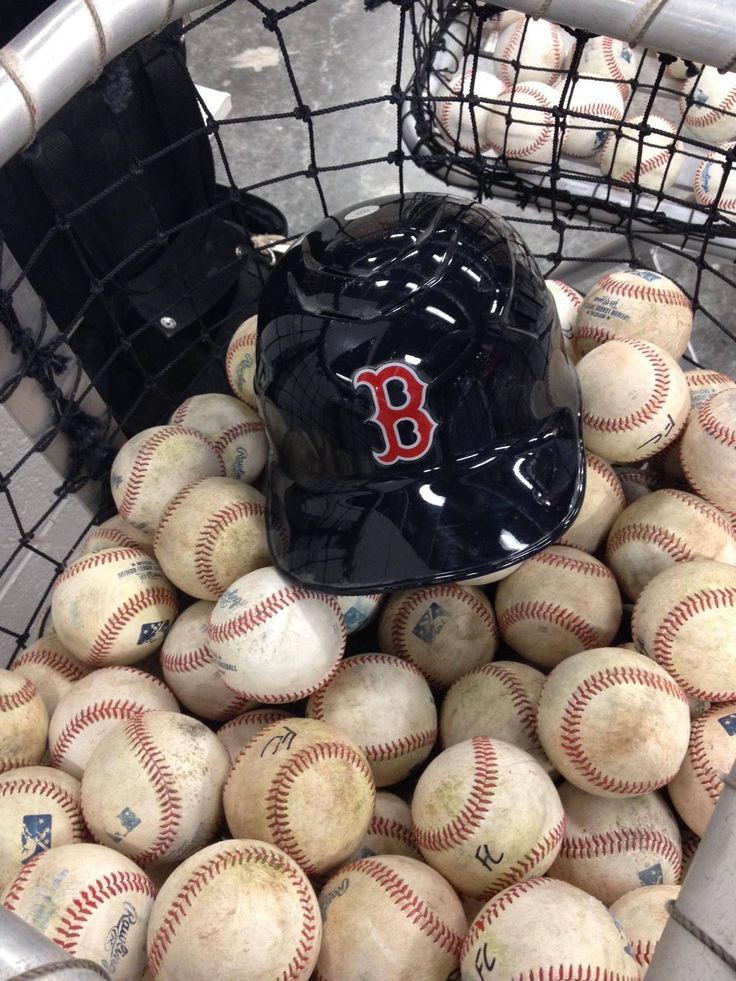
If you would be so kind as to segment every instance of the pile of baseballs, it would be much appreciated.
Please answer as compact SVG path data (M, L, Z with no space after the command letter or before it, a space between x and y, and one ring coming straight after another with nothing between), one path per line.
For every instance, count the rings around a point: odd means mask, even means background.
M118 514L93 530L53 588L50 628L0 674L0 886L3 903L76 957L92 959L116 979L284 978L334 980L472 977L642 977L680 885L685 827L689 857L705 830L736 748L736 542L736 382L716 372L683 372L678 363L692 331L692 306L677 285L656 272L632 269L604 274L584 297L562 282L548 282L581 384L587 484L580 514L557 543L487 581L452 583L379 595L334 598L290 584L270 563L259 482L267 446L253 391L255 323L248 320L233 337L225 364L234 395L199 395L184 402L165 425L140 433L120 448L110 476Z

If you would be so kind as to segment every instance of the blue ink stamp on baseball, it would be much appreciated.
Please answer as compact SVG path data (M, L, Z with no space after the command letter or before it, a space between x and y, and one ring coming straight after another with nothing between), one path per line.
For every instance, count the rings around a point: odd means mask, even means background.
M642 870L638 874L638 878L643 886L648 886L652 885L663 884L663 874L661 865L658 863L650 867Z
M414 627L412 633L429 646L439 635L449 619L448 613L437 602L432 602Z
M165 636L172 621L168 620L155 621L148 623L142 625L137 643L139 646L145 643L149 643L154 640L160 635Z
M718 719L718 721L728 735L732 736L736 735L736 713L732 713Z
M121 832L117 832L110 835L111 839L116 842L120 842L124 838L132 831L141 824L141 820L130 807L125 807L117 816L124 830Z
M22 864L24 865L37 855L51 848L52 840L52 816L48 814L40 814L38 815L24 815L21 836L21 842Z

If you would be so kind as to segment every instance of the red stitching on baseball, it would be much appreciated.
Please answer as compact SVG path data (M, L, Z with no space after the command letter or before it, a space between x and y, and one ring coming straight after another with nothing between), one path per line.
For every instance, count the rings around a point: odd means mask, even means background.
M215 661L215 657L206 645L204 645L196 649L174 652L163 649L160 656L161 667L166 672L184 674L210 665Z
M675 775L676 771L660 781L626 781L606 775L591 762L584 748L581 730L584 713L591 701L598 695L619 684L640 685L660 692L688 705L686 695L675 681L638 667L615 666L590 675L578 684L567 700L560 727L560 746L574 768L594 786L607 791L630 796L650 792L669 782Z
M10 911L14 911L17 903L21 900L23 892L28 880L39 861L46 852L41 852L29 860L18 873L8 886L3 902L3 906Z
M650 301L684 308L691 312L692 306L686 295L678 288L676 292L665 289L637 283L623 282L616 278L616 274L609 274L600 279L596 287L597 290L605 290L613 295L640 300Z
M669 497L673 498L690 507L703 516L714 522L718 528L724 532L731 538L733 533L729 522L719 510L705 500L701 500L698 496L673 488L664 488L661 493L665 494Z
M315 867L301 847L292 829L289 817L289 796L299 776L320 760L337 759L346 761L359 771L370 785L374 785L372 773L364 757L344 743L319 742L296 753L280 765L271 782L266 798L266 822L274 843L294 859L307 875L318 875L320 870Z
M197 538L194 549L194 563L197 576L202 584L212 595L219 597L230 584L231 580L224 582L218 578L214 560L214 553L220 532L235 522L254 517L262 517L266 511L263 505L257 502L245 502L241 501L223 507L218 511L209 515Z
M217 730L217 735L229 730L238 728L243 725L249 726L262 722L264 728L271 723L289 718L289 714L280 711L258 710L251 710L227 722Z
M531 156L554 136L554 118L551 111L552 108L541 94L524 84L515 86L514 93L514 99L519 94L530 96L532 101L536 101L536 106L547 110L544 115L544 120L540 123L535 122L526 124L542 130L533 142L512 150L507 146L508 140L505 132L504 136L503 145L496 144L489 136L489 145L500 155L505 154L507 158L519 159ZM509 104L518 108L535 108L514 102Z
M606 66L611 74L612 79L620 81L617 87L625 102L630 92L630 86L626 81L626 77L617 60L612 47L614 39L607 37L602 37L601 49ZM635 76L629 76L631 79Z
M237 352L243 348L255 348L257 333L254 331L249 331L232 340L228 348L226 355L226 363L225 367L227 376L230 376L233 371L233 363Z
M336 671L330 680L335 680L338 675L346 673L354 666L361 665L384 664L423 677L422 673L412 662L393 656L380 654L352 656L340 662ZM325 698L328 693L328 685L325 684L312 695L310 711L313 718L324 721L324 704Z
M187 484L173 496L167 504L163 512L156 530L153 542L154 551L158 551L160 547L162 533L180 504L187 498L192 490L207 478L197 478Z
M583 424L593 430L605 432L622 432L648 422L655 417L665 404L670 388L670 379L666 364L656 351L649 346L629 337L619 337L616 342L629 344L643 355L653 369L654 381L649 397L639 409L625 416L611 417L596 416L587 411L583 412Z
M691 371L686 373L686 380L688 385L691 390L696 390L702 387L707 387L713 385L722 385L726 384L730 388L734 388L736 384L732 378L722 373L705 371Z
M690 744L687 756L690 762L696 778L700 783L704 791L714 804L718 802L723 785L708 756L704 740L705 724L717 713L709 712L694 720L691 724L691 733Z
M692 102L689 106L685 94L680 97L680 106L682 114L686 116L685 123L690 129L704 128L721 121L727 115L733 115L732 110L736 109L736 86L734 86L721 103L719 107L714 107L709 103ZM705 111L705 106L709 107L709 112ZM694 115L692 110L702 115Z
M653 148L650 145L645 143L642 152L642 157L639 168L635 164L624 172L616 179L624 183L628 183L632 184L636 183L638 178L658 169L663 167L666 170L668 164L671 159L671 148L665 148L652 157L644 158L644 150Z
M75 952L83 930L88 920L105 900L134 893L153 899L156 895L152 881L142 872L112 871L82 888L78 897L74 898L64 913L60 915L61 924L56 929L53 939L56 944L72 954Z
M14 769L38 765L38 760L34 759L19 757L3 756L5 757L0 758L0 773L4 773Z
M602 477L613 491L618 502L624 509L627 505L627 500L620 480L613 469L593 454L588 453L586 456L587 467L595 472Z
M151 559L139 546L116 549L104 550L84 557L74 561L72 565L63 571L56 579L55 587L81 572L87 571L96 567L127 559Z
M571 302L576 310L582 305L582 298L579 293L564 282L559 280L551 280Z
M596 858L639 850L655 853L671 867L675 879L679 879L681 868L681 850L679 845L663 832L644 828L630 827L617 827L609 831L570 836L563 839L559 855L567 859L576 860Z
M83 820L79 800L71 793L64 788L46 779L19 776L15 778L0 782L0 797L14 796L20 794L28 794L46 797L55 802L64 812L69 820L73 837L77 841L82 841L86 836L87 830Z
M551 601L528 601L510 606L499 615L499 625L504 638L519 623L531 620L544 621L557 626L572 634L583 645L583 649L591 649L599 646L600 638L598 631L582 616Z
M27 650L21 653L11 667L10 671L18 671L25 666L38 665L48 667L66 679L72 682L77 681L87 673L81 665L77 665L71 662L56 650L43 648L34 650Z
M464 940L461 953L462 960L471 946L479 939L487 925L489 925L517 899L526 894L551 882L552 880L539 877L516 883L491 899L484 908L482 914L476 918ZM603 977L595 981L604 981Z
M137 616L155 605L167 608L175 615L177 610L175 595L172 590L165 587L151 587L135 594L129 598L108 617L87 653L89 664L98 665L105 660L105 655L109 653L122 630Z
M565 832L566 822L565 815L556 824L533 849L517 862L501 877L494 881L493 886L486 890L477 897L481 900L486 901L502 890L532 875L541 863L555 850L562 840Z
M705 401L698 407L697 414L698 423L706 433L714 439L730 447L736 446L736 430L723 424L718 418L713 411L712 405L713 399L718 396L713 396Z
M606 549L606 560L610 563L617 549L626 544L634 542L642 542L650 544L663 551L677 561L688 561L696 557L688 544L681 538L673 534L667 529L647 524L643 525L624 526L609 537Z
M127 720L133 715L146 710L141 704L127 699L118 699L99 702L84 708L73 717L61 731L50 751L51 759L54 766L60 768L67 753L77 736L81 734L89 725L102 721L120 721Z
M437 737L437 728L407 735L385 743L359 746L370 762L380 762L395 759L421 750L434 745Z
M267 847L250 846L238 848L230 847L194 870L187 881L170 904L167 912L151 941L149 951L149 966L154 975L159 975L164 957L176 935L177 927L182 926L196 898L203 889L219 875L233 866L242 866L251 861L265 866L277 872L284 872L297 893L303 916L299 939L294 954L278 980L285 981L302 976L313 953L317 932L317 923L311 889L301 871L288 861Z
M143 550L144 546L133 538L127 535L120 529L113 527L100 527L91 533L85 543L85 548L88 549L91 543L95 543L100 540L109 540L115 544L118 548L138 548Z
M247 609L232 619L219 624L210 623L208 629L208 637L217 644L238 638L247 632L265 624L272 617L302 599L316 599L325 603L337 617L341 626L343 641L345 637L342 613L334 596L312 592L291 585L280 589Z
M410 827L405 826L401 822L380 816L374 814L367 829L366 836L373 835L378 837L393 838L398 840L408 848L417 858L421 859L421 854L417 849L414 837Z
M492 663L481 666L476 673L496 677L510 693L510 699L520 723L538 750L543 751L538 737L537 720L537 706L530 698L526 689L513 672L497 663Z
M531 557L530 561L538 564L566 569L586 576L590 575L595 578L605 579L615 581L614 577L610 570L601 563L590 558L582 559L572 556L562 555L546 550Z
M213 441L215 448L219 453L223 453L228 446L237 440L245 436L265 431L263 421L256 420L242 422L230 427Z
M473 781L467 799L456 816L444 825L434 829L422 829L414 822L413 829L416 842L422 850L439 851L450 848L467 840L482 823L491 804L498 782L497 756L491 740L486 737L473 737L472 742L474 765Z
M34 684L29 679L24 679L23 685L15 692L0 694L0 712L12 711L21 707L32 701L37 695L37 690Z

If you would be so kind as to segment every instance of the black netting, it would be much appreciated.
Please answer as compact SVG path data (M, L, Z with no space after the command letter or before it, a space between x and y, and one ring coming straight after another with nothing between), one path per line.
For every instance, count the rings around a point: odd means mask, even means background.
M711 130L684 125L703 107L699 66L680 66L684 82L669 74L673 57L630 50L626 78L604 83L620 95L627 122L612 123L608 114L570 103L579 80L593 77L598 40L580 31L561 29L564 57L556 72L559 100L542 107L525 79L534 65L523 47L535 21L521 19L520 54L505 58L493 41L496 7L462 0L408 0L340 11L369 45L373 21L396 32L393 68L335 75L326 70L333 3L312 0L272 9L256 0L226 0L203 14L144 41L116 60L0 172L0 316L3 357L0 390L8 430L0 456L0 497L5 534L0 561L0 634L7 657L39 633L53 580L95 522L113 514L107 480L111 459L124 439L145 427L162 423L188 394L228 390L223 364L227 343L238 326L256 311L260 290L281 240L294 240L308 223L355 200L390 191L449 185L459 193L492 200L530 243L544 273L584 290L604 269L627 263L657 269L677 280L693 302L697 322L685 360L733 373L734 213L693 199L694 168L712 151L724 166L712 168L710 197L726 196L734 150L716 147ZM188 62L207 68L195 38L222 22L279 57L278 80L254 86L251 99L226 119L216 119L191 80ZM568 133L617 148L607 168L565 152ZM536 151L519 144L515 112L528 112ZM322 47L304 55L305 25L324 26ZM487 73L506 76L514 106L488 87ZM8 19L3 44L45 4ZM667 156L664 165L652 167L650 143ZM628 174L615 164L619 148L629 156ZM491 117L498 144L487 145Z

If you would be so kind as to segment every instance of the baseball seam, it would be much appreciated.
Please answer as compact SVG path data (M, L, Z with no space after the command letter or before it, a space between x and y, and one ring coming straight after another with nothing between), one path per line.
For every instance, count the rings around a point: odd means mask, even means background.
M699 406L697 419L704 432L719 442L730 447L736 447L736 431L720 422L712 408L712 398L708 399Z
M569 299L575 310L579 309L582 304L582 298L578 292L561 280L552 280L564 295Z
M154 551L157 553L161 546L161 540L162 534L179 505L187 498L194 488L198 486L205 478L196 478L180 489L168 502L160 518L155 534L153 543Z
M656 853L670 866L676 879L679 879L681 863L681 850L678 844L665 832L633 827L620 827L607 831L578 835L564 836L559 856L571 860L581 860L621 854L636 850Z
M208 629L208 637L217 644L232 640L257 627L266 624L268 620L302 599L313 599L323 602L337 617L342 627L343 641L345 637L342 614L335 598L328 594L317 594L294 587L288 586L278 590L239 614L235 617L222 623L210 623Z
M81 889L79 896L74 898L60 918L61 923L56 929L53 939L56 944L71 953L75 952L83 930L87 922L104 900L109 900L121 895L125 896L135 893L154 899L155 890L149 878L143 872L135 873L124 871L112 871Z
M263 432L264 428L263 422L259 420L245 421L230 427L218 436L213 442L216 450L222 455L229 445L245 436Z
M627 500L621 482L612 468L593 454L588 453L586 456L587 467L602 477L614 493L614 495L623 509L627 506Z
M564 815L556 825L522 858L517 861L503 876L494 880L493 885L478 896L479 900L486 901L502 890L534 874L540 863L544 861L559 845L563 838L565 832L566 820Z
M701 104L693 101L689 106L684 94L680 100L680 107L684 117L686 114L685 124L692 129L704 128L722 121L724 117L729 114L733 115L732 110L736 110L736 86L729 91L718 107L714 107L709 103Z
M15 692L0 694L0 712L12 711L30 703L37 696L37 690L33 683L28 679L24 679L24 684Z
M147 710L142 704L126 699L118 699L105 701L86 706L71 719L61 731L50 750L53 765L59 768L77 736L81 734L89 725L102 721L123 721L129 719L132 715Z
M161 666L164 672L182 674L197 670L213 664L215 660L214 656L207 646L204 645L196 649L174 652L162 649L160 657Z
M508 636L516 625L530 621L543 621L559 627L573 636L583 645L583 649L591 649L599 645L600 635L593 625L579 614L552 601L527 601L511 605L499 614L499 625L503 636L508 642Z
M542 750L537 731L537 709L536 704L532 702L526 689L511 670L502 667L498 664L483 665L479 672L498 679L510 694L510 699L522 727L527 733L538 750Z
M641 407L625 416L613 417L597 416L588 411L583 411L583 423L591 430L616 433L633 429L652 420L665 405L670 388L670 380L665 361L648 345L644 345L634 339L621 337L618 343L626 343L642 354L652 369L654 376L654 383L651 388L649 396Z
M244 502L240 501L223 507L216 512L209 515L197 538L194 548L194 564L197 577L213 598L218 598L230 584L231 580L223 583L219 578L215 569L214 555L220 533L234 523L253 517L263 517L265 509L262 504L255 502Z
M410 850L416 857L421 858L421 855L417 848L411 828L404 825L400 821L390 819L374 814L370 822L365 836L373 835L378 837L393 838L398 840Z
M690 761L695 776L702 788L713 803L717 803L723 785L708 756L705 745L704 737L705 723L713 717L713 713L707 713L692 722L691 739L687 757Z
M654 546L677 561L688 561L695 556L687 542L675 535L667 529L648 524L642 525L624 526L610 536L607 543L606 552L606 557L609 564L617 550L623 545L635 542L643 542Z
M88 651L87 656L90 664L98 666L110 652L121 631L140 614L154 606L159 606L176 613L176 598L172 590L165 587L151 587L135 594L127 600L108 617Z
M653 156L644 158L644 150L653 148L645 142L642 152L642 158L638 167L635 164L621 174L617 179L622 182L631 184L636 183L637 179L661 168L667 168L667 164L671 159L671 153L669 148L663 149ZM661 178L664 180L664 173Z
M112 527L100 528L91 533L85 543L85 549L89 549L90 544L99 541L108 540L112 542L119 548L138 548L143 549L145 546L127 535L119 529Z
M233 374L233 364L237 352L244 348L254 348L256 342L257 334L254 332L247 332L239 337L233 339L230 344L227 351L225 368L228 378Z
M26 666L37 665L49 668L71 682L77 681L86 674L84 669L71 663L57 651L43 648L32 651L25 651L13 663L11 670L17 671Z
M55 587L82 572L104 565L110 564L119 560L139 559L143 550L136 546L116 549L104 550L74 561L72 565L61 573L55 581ZM146 559L151 559L147 554L143 553Z
M27 794L46 797L55 802L65 813L70 822L72 834L75 841L82 841L86 835L87 830L83 820L80 804L73 794L57 784L45 779L25 777L0 782L0 797L4 797Z
M623 282L613 274L607 274L597 283L596 291L604 291L616 296L620 296L629 299L644 300L650 302L660 303L664 305L682 307L691 312L692 308L690 301L681 290L671 290L638 283Z
M591 559L580 559L545 550L532 557L530 561L537 564L561 568L587 576L615 581L612 573L601 563Z

